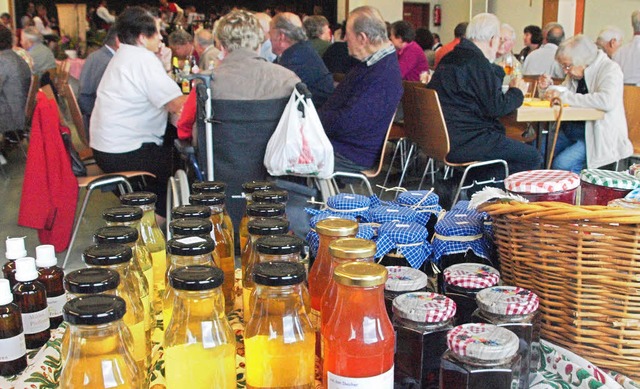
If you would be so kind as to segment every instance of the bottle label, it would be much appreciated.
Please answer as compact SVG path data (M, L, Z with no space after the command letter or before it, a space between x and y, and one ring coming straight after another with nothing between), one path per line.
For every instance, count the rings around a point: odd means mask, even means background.
M0 362L6 362L13 361L25 355L27 350L26 345L24 333L19 333L21 334L8 338L0 339Z
M48 329L50 325L49 318L49 312L48 307L40 311L27 313L22 313L21 315L23 323L24 333L27 334L35 334L44 331Z
M373 388L380 389L393 389L394 379L394 368L392 365L391 369L384 373L377 376L362 378L353 378L340 376L329 372L327 378L328 384L327 389L369 389Z
M63 293L62 295L47 298L47 301L49 313L49 317L53 318L62 316L63 312L63 308L64 304L68 301L66 294Z

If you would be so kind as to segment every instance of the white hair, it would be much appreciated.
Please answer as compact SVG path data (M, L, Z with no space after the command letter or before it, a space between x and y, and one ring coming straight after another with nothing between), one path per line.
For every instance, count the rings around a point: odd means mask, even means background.
M516 38L517 38L515 29L510 25L506 23L503 23L501 26L501 30L503 29L509 31L511 36L511 40L515 42Z
M624 37L623 31L619 28L615 26L607 26L601 30L598 35L597 40L605 43L609 42L614 39L619 42L622 42Z
M488 42L494 37L500 37L500 21L494 14L486 13L481 13L473 17L466 30L466 38L473 41L484 42Z
M595 60L598 54L598 48L588 37L582 34L578 34L562 42L557 51L555 56L556 60L560 60L560 58L569 58L574 66L588 66Z

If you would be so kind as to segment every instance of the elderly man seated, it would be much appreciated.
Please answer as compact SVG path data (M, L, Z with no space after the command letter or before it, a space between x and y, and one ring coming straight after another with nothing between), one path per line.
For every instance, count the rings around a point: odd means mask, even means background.
M615 26L607 26L599 32L598 36L596 40L596 45L602 50L611 58L613 59L615 53L619 49L623 42L624 38L624 34L621 29Z
M28 27L23 29L21 35L21 46L26 49L33 60L33 73L40 76L43 85L48 83L48 75L43 81L43 74L52 69L56 68L55 58L53 52L43 42L44 38L35 27Z
M563 122L558 136L552 168L557 169L568 170L578 173L584 168L595 168L614 163L621 159L628 157L633 153L633 147L629 139L623 103L623 74L619 67L587 37L583 35L577 35L562 43L557 51L556 59L567 76L563 85L567 87L567 91L549 90L545 93L547 98L560 97L562 102L574 107L595 108L605 112L604 118L596 121L578 122ZM542 76L538 85L544 89L551 85L549 76Z
M526 87L520 78L513 78L506 93L502 93L501 87L505 73L500 67L492 63L495 59L500 42L500 22L495 15L485 13L474 16L468 27L466 35L450 54L442 59L427 87L437 90L446 124L449 130L450 144L450 151L447 157L449 161L458 163L499 159L507 161L510 173L540 168L542 157L535 147L508 138L505 134L505 127L500 123L499 118L514 111L522 104L524 98L522 90Z

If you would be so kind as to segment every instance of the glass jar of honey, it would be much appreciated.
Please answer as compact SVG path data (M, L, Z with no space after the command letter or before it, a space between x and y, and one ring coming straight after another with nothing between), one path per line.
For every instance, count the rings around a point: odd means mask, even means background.
M206 219L175 219L170 222L169 227L173 238L177 239L194 236L211 236L211 231L213 230L213 226L210 220Z
M286 219L286 215L285 213L286 209L284 204L272 203L259 203L253 202L247 205L245 218L246 223L240 227L241 236L240 234L241 253L243 253L246 248L248 237L248 230L247 226L249 221L258 218L275 218Z
M497 285L500 280L500 275L498 271L492 267L485 265L474 263L463 263L450 266L445 269L443 273L443 294L455 301L457 306L456 321L457 324L464 324L472 322L472 318L473 312L477 309L476 294L483 289Z
M288 200L288 193L286 190L276 189L268 189L270 190L257 191L252 194L252 201L258 203L271 203L286 204Z
M209 219L211 215L209 207L202 205L182 205L172 209L171 213L172 219L185 219L192 218Z
M238 231L240 242L240 247L241 253L244 251L248 235L247 225L249 220L246 211L249 205L254 202L252 197L254 192L270 190L276 187L273 182L265 181L250 181L242 184L243 192L246 202L245 207L245 211L240 221Z
M194 197L200 197L197 195L207 195L214 194L225 195L226 200L225 189L226 191L226 184L218 181L204 181L202 182L194 182L192 185L192 193L194 194L189 197L191 203L199 205L206 205L198 203ZM226 206L223 208L224 220L223 226L232 239L232 247L235 247L235 234L234 227Z
M235 358L236 354L235 335L225 315L224 298L221 288L224 276L222 269L207 266L195 265L174 269L169 275L169 282L175 294L173 315L165 330L164 345L165 375L167 388L187 387L194 389L236 389L236 367Z
M254 309L245 329L246 380L248 388L282 388L313 389L315 385L315 333L306 312L300 289L304 287L305 269L301 263L281 261L269 261L255 265L254 280L256 285Z

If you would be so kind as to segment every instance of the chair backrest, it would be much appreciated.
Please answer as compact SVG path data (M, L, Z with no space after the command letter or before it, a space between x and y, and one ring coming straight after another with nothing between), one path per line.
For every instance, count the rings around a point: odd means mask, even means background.
M85 146L89 148L89 141L86 134L82 113L81 112L73 90L68 83L64 85L61 90L69 110L70 115L75 128L76 134Z
M38 74L33 74L31 77L30 85L27 97L27 101L25 107L25 122L28 126L30 124L35 109L37 92L38 92L40 80Z
M64 88L64 86L68 84L69 75L71 62L67 59L62 62L58 67L55 79L53 79L54 85L58 91L62 91Z
M417 112L417 108L415 104L415 98L413 92L413 88L424 88L424 84L419 82L409 81L403 81L403 89L404 91L401 99L401 103L403 108L403 114L404 116L403 121L404 131L405 135L411 132L415 132L416 130L418 113Z
M395 112L389 124L388 130L387 130L379 159L378 165L375 171L373 169L364 171L364 174L369 177L376 177L383 169L386 152L386 150L390 135L392 132L393 125L395 117Z
M40 88L40 90L46 95L48 99L53 99L55 102L56 98L54 92L50 85L46 85ZM56 100L56 104L57 106L57 102Z
M628 127L628 136L634 147L634 154L640 154L640 86L624 85L623 98L626 118Z
M416 131L406 133L409 139L418 144L421 149L427 156L440 161L446 161L446 157L450 150L449 135L440 104L436 91L425 87L417 87L412 89L417 113L417 122Z

